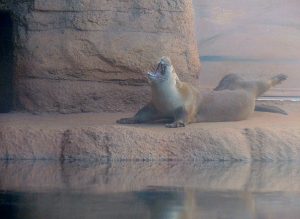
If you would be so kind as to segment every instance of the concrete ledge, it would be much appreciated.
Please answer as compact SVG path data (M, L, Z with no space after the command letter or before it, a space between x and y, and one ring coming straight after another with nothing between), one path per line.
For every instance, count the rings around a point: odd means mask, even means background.
M284 107L289 113L289 117L277 114L255 112L252 117L245 121L217 123L206 123L192 124L184 128L174 129L166 129L162 124L142 125L123 125L115 124L115 120L121 117L128 116L132 114L110 113L94 113L63 115L35 115L19 113L5 114L0 115L0 159L60 159L105 160L300 160L300 115L299 104L292 104Z

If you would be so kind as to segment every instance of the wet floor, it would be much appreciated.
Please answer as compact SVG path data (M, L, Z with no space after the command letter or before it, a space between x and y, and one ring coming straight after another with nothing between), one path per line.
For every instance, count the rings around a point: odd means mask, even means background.
M115 218L136 219L192 219L196 218L205 219L235 218L250 219L289 219L300 218L300 165L296 163L236 163L218 162L196 163L168 162L127 162L105 163L70 162L65 163L42 161L35 162L27 161L10 162L2 161L0 165L0 212L1 218L45 219L50 218L93 218L110 219Z

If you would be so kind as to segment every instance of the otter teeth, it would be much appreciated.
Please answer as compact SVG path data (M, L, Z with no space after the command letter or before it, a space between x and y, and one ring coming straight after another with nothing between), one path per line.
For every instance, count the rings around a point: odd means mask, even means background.
M156 72L147 72L148 77L153 79L157 77L157 76Z
M154 75L155 77L155 73L153 72L147 72L148 75L153 77Z

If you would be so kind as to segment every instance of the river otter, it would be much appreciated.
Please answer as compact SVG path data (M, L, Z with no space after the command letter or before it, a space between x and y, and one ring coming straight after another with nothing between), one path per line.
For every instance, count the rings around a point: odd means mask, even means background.
M211 122L232 121L245 120L254 111L256 98L261 95L269 89L287 79L285 75L280 74L267 81L245 81L236 75L231 75L225 76L214 90L206 93L202 93L192 85L185 82L180 81L169 58L167 57L162 57L155 71L147 74L148 80L151 86L152 95L152 99L149 103L136 113L134 117L128 118L123 118L117 121L117 123L126 124L143 123L147 123L159 120L171 121L164 126L171 128L183 127L189 123L202 122Z

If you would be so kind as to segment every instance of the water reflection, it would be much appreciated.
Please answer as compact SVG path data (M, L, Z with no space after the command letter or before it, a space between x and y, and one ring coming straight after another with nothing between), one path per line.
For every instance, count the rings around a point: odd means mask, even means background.
M277 219L299 218L300 212L300 166L296 163L172 163L168 162L156 163L135 163L131 162L107 163L75 163L37 162L24 161L20 162L0 162L0 214L7 218L98 218L109 219L113 218L162 219L226 218L230 219L241 218Z
M98 194L57 191L55 192L0 192L0 211L1 217L8 218L26 218L30 219L43 218L45 219L50 218L62 219L75 218L96 218L111 219L115 218L142 219L207 219L217 219L221 218L236 219L251 219L255 218L266 219L299 218L300 212L300 193L261 193L239 192L235 191L229 192L207 192L195 190L185 190L181 188L176 189L167 187L163 188L159 187L134 192L130 192Z

